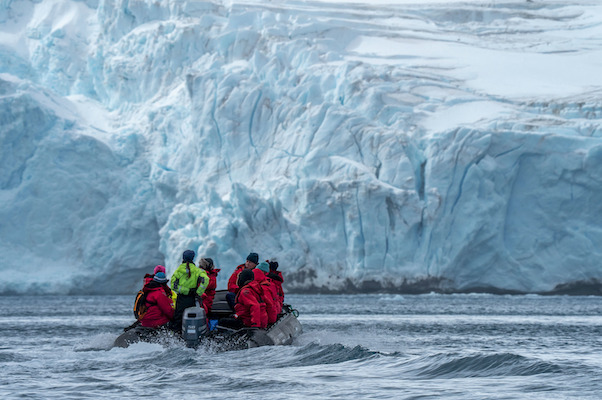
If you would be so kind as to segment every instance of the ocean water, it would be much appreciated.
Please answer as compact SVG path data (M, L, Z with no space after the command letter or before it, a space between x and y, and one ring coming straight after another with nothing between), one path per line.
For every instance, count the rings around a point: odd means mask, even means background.
M329 399L602 399L602 297L460 295L387 295L288 295L286 300L299 310L304 332L293 345L224 352L205 347L194 350L169 341L163 344L138 343L125 349L111 347L112 341L133 319L131 311L132 296L84 296L0 297L0 399L128 399L132 398L195 399L253 398L262 399Z

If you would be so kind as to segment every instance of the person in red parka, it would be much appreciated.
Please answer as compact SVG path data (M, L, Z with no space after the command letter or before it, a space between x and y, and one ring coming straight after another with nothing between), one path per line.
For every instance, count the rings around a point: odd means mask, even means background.
M262 262L253 270L255 281L259 282L262 291L261 296L266 305L266 310L268 317L268 324L272 324L276 322L282 307L277 294L277 287L265 276L269 271L269 264L266 262Z
M259 257L257 253L250 253L247 257L244 264L238 265L232 274L229 279L227 288L229 292L236 293L238 292L239 286L237 282L238 280L238 274L244 269L254 269L258 265L258 261Z
M140 319L140 323L143 327L158 328L163 326L170 322L174 315L174 310L171 298L166 293L165 287L168 280L164 272L158 272L154 274L153 280L144 285L143 291L146 293L146 302L147 310L143 317Z
M266 309L266 305L262 298L262 291L259 282L255 281L253 271L245 269L239 274L238 285L240 288L236 297L235 312L235 318L239 319L244 326L251 327L255 327L264 329L267 327L268 319Z
M265 328L267 325L267 316L265 304L261 298L261 289L258 282L254 282L254 275L252 270L243 269L238 276L237 284L241 287L236 297L236 303L234 307L235 313L232 318L221 318L218 326L235 329L240 329L246 327Z
M258 254L251 252L247 257L245 263L238 266L236 268L232 274L229 279L227 288L228 292L226 296L226 299L231 308L234 309L236 295L239 289L238 280L238 276L241 271L245 269L253 269L257 266L259 258Z
M216 281L220 269L215 269L214 264L212 258L201 258L199 261L199 267L203 269L207 274L209 278L209 282L207 287L201 297L202 297L203 308L204 308L207 316L211 310L213 303L215 295L216 287L217 286Z
M284 280L282 275L280 271L277 271L279 265L277 261L269 261L269 273L267 274L267 278L272 281L272 282L276 288L276 291L280 304L281 309L284 302L284 294L282 286Z

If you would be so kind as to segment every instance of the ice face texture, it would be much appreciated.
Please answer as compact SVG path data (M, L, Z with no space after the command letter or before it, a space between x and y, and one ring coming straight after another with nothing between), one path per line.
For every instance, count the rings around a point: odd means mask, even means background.
M509 1L501 8L490 2L355 2L277 3L173 1L48 1L0 3L0 264L2 293L125 293L139 286L142 274L163 263L173 273L185 248L212 259L222 268L218 288L252 250L263 259L277 257L290 290L317 287L335 291L411 288L458 290L485 288L533 292L550 290L559 284L600 278L602 179L600 42L600 5L580 3L546 5Z

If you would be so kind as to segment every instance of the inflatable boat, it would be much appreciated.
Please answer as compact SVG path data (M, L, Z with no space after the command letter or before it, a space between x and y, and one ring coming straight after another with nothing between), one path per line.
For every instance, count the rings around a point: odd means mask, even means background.
M238 350L262 346L279 345L290 345L302 332L302 327L297 318L299 313L289 305L285 304L276 322L265 329L251 328L233 329L225 327L219 325L219 319L231 317L233 313L226 300L226 290L216 291L211 312L207 316L204 309L198 305L185 310L182 322L182 331L181 336L167 329L146 328L136 324L124 329L124 333L115 340L113 347L127 347L131 344L138 342L164 343L168 340L182 341L187 347L196 348L200 346L208 346L215 350L221 351Z

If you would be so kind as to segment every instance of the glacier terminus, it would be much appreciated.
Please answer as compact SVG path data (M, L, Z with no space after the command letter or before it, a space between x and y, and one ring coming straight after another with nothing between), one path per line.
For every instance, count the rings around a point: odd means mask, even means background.
M443 292L546 293L580 286L600 291L602 248L602 3L585 0L482 1L232 0L3 0L0 9L0 293L131 293L152 266L163 263L173 273L185 248L212 259L222 270L218 287L251 250L280 263L288 290L315 292Z

